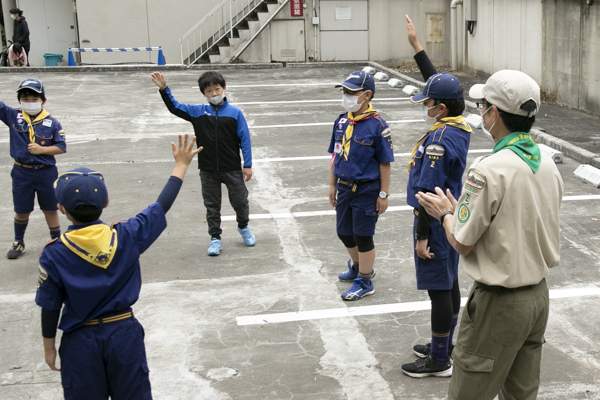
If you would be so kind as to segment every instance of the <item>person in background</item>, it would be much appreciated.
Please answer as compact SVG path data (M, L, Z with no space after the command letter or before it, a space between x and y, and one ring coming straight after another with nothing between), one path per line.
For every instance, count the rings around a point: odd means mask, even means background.
M26 67L28 64L28 60L27 55L23 47L20 43L15 43L9 47L7 52L8 54L8 65L11 67Z

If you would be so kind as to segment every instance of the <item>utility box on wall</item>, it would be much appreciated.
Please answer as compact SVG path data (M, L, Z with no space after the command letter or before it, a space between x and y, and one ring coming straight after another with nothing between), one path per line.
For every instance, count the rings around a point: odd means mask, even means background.
M477 21L477 0L463 0L463 4L464 10L465 21Z

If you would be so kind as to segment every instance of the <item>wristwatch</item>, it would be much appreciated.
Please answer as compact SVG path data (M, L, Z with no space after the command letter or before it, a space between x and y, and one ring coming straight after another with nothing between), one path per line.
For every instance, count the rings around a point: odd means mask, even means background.
M380 191L379 196L380 198L384 199L388 198L389 195L384 191Z

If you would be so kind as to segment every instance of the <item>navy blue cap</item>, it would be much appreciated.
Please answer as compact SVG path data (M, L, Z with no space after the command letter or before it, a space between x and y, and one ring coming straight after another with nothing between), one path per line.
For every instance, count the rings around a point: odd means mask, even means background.
M368 72L362 71L355 71L350 74L346 79L344 83L335 86L336 88L343 87L347 89L352 91L363 90L370 90L374 96L375 92L375 83L373 77Z
M77 206L82 205L88 205L95 206L97 210L102 210L106 205L108 198L108 194L102 174L87 168L78 168L61 174L55 183L55 192L59 203L69 212L74 211Z
M37 93L42 94L45 98L45 90L43 85L39 80L31 79L27 79L23 81L22 81L19 86L17 90L17 92L24 89L29 89Z
M433 75L427 80L422 93L416 95L411 97L411 101L414 103L420 103L430 98L435 99L463 99L464 97L463 93L458 93L459 89L462 86L457 78L451 74L443 73Z

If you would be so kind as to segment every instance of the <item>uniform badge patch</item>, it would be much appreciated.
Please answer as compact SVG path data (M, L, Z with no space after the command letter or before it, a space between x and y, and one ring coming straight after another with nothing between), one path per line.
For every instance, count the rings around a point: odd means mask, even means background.
M436 144L430 144L430 145L426 147L425 151L427 155L431 158L432 157L437 157L437 160L438 159L444 155L445 151L444 147L441 146Z
M465 183L465 189L468 185L469 186L474 189L477 189L477 193L473 192L474 194L478 194L480 189L482 189L486 186L486 182L485 178L476 172L474 171L469 171Z
M464 223L469 219L470 215L470 211L466 205L464 204L462 204L459 208L458 214L458 218L459 222Z
M39 267L39 278L43 281L47 280L48 276L47 272L40 264Z
M47 127L51 127L53 121L49 119L45 119L42 124L43 126Z
M58 134L62 137L64 138L65 137L65 133L64 130L60 129L62 130L59 130Z
M382 137L387 137L391 136L391 132L390 128L387 128L383 130L381 134Z

